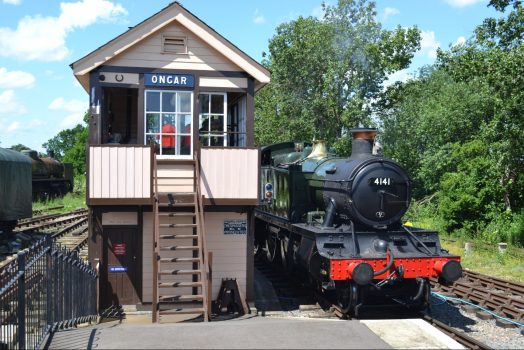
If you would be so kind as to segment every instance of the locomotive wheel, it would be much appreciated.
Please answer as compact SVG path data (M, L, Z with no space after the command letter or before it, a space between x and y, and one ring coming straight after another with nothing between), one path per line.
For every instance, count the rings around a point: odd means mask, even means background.
M276 258L277 260L280 255L280 242L278 238L274 235L270 235L266 238L265 245L266 257L269 262L276 262L275 260Z
M346 281L342 282L336 282L336 296L338 305L347 316L352 316L355 312L355 307L358 303L359 296L358 293L358 287L356 283L352 281Z
M280 252L281 264L283 269L285 273L291 273L293 270L292 241L286 238L281 240L280 241Z

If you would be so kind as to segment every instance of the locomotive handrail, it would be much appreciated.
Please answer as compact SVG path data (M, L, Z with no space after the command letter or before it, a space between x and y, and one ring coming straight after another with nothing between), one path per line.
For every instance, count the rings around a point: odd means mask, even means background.
M429 255L433 256L437 256L438 254L431 252L431 250L419 239L408 229L403 224L402 227L406 232L410 234L410 236L414 238L417 242L421 244L422 248L423 246L429 254Z

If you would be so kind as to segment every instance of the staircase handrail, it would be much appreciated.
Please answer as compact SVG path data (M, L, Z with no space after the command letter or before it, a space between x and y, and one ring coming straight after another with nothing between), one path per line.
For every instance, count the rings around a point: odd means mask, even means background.
M198 232L200 237L199 238L202 245L201 261L201 265L204 270L204 276L206 281L202 280L203 290L202 289L204 309L207 310L204 316L204 320L207 321L210 319L210 313L208 301L209 293L209 285L208 281L210 270L209 262L207 258L208 254L206 238L206 234L204 217L204 213L203 198L201 193L200 184L200 159L195 151L195 186L198 208L199 217L198 219L200 223Z

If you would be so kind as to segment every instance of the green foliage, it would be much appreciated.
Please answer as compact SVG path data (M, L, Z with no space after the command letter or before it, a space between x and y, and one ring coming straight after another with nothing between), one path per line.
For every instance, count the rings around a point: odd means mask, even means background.
M437 65L422 70L417 78L404 84L398 84L388 89L383 95L377 109L384 128L384 152L406 166L412 173L415 199L437 193L438 204L436 213L443 229L467 237L477 236L492 242L503 240L524 245L524 228L522 224L522 212L524 205L524 63L524 46L521 39L524 32L524 19L520 2L505 0L492 0L490 4L500 10L512 5L514 9L501 19L486 19L466 44L452 47L447 53L440 50Z
M491 179L499 177L497 168L489 156L489 147L479 139L461 144L457 143L453 144L448 155L450 163L456 164L456 168L452 171L447 172L442 175L440 183L439 202L439 211L446 224L444 228L449 231L456 229L466 228L468 232L480 232L486 221L488 213L501 208L497 208L497 199L502 191L501 184Z
M42 202L38 201L33 203L33 210L44 210L51 207L64 206L59 212L68 212L76 209L83 208L87 208L86 201L86 196L85 177L81 176L76 176L74 186L74 191L67 194L63 197L55 198L51 200Z
M86 170L85 166L86 160L86 146L88 135L88 128L83 124L79 124L74 127L75 128L62 130L54 137L43 144L43 147L49 151L50 150L54 152L54 157L62 162L72 163L76 175L84 175ZM83 120L85 121L88 115L87 112Z
M517 244L524 242L524 209L516 213L509 210L507 210L501 213L497 213L485 228L481 234L481 237L484 241L493 243L502 242Z
M63 159L64 162L72 163L76 175L84 175L86 170L86 146L88 135L88 129L86 126L75 135L75 142L71 148L65 151Z
M345 154L349 153L349 139L347 133L349 129L359 125L371 125L372 103L381 91L383 82L388 74L408 66L415 51L419 48L420 34L417 28L384 30L376 20L375 3L362 0L339 0L334 6L324 4L325 16L321 20L311 17L302 17L279 26L276 33L269 42L269 52L264 63L270 69L272 76L272 83L257 95L255 107L255 127L257 144L263 144L287 140L300 140L325 139L336 149Z
M22 144L18 144L11 146L10 149L20 152L24 150L30 150L30 148Z

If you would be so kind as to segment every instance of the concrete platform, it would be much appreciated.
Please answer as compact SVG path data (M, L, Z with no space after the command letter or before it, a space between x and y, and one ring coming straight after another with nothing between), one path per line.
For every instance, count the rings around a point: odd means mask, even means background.
M396 320L354 320L348 321L328 319L290 318L269 318L249 315L239 318L208 323L196 322L186 323L150 324L150 318L143 315L136 315L121 322L113 321L87 327L57 332L48 343L48 349L160 349L164 348L185 349L199 348L204 349L257 349L261 348L282 349L315 349L319 348L342 349L428 349L465 349L460 344L422 320L418 319Z
M389 345L396 349L467 349L447 335L421 319L397 319L395 320L361 320L360 322L364 324Z
M273 319L254 316L250 318L236 319L206 323L146 324L139 324L132 322L110 322L85 328L58 332L52 337L48 349L122 349L163 349L167 348L178 349L189 349L193 348L208 349L258 349L262 348L281 349L314 349L319 348L342 349L384 349L392 348L363 324L357 321L298 319Z
M255 306L258 310L265 311L272 311L281 310L280 301L271 283L258 269L254 268L254 286L256 298L255 302Z

